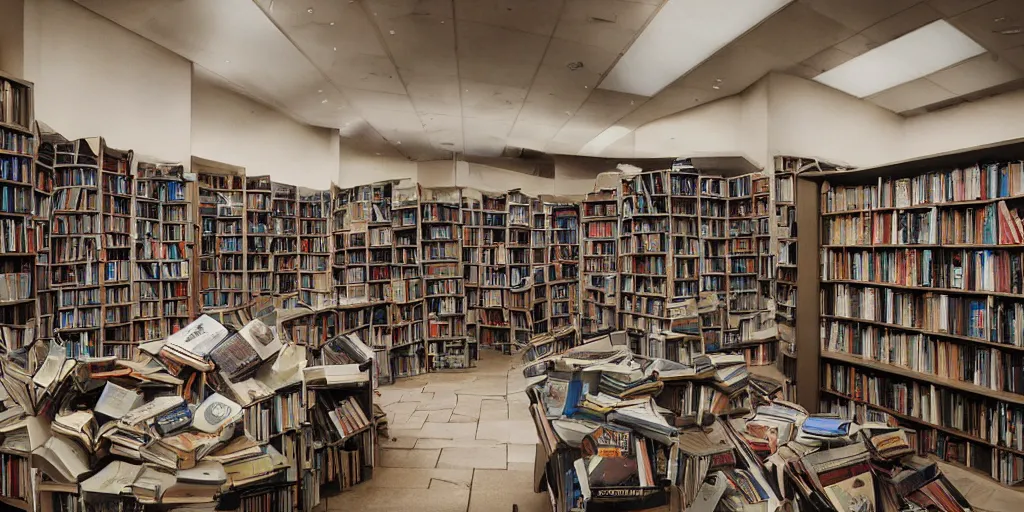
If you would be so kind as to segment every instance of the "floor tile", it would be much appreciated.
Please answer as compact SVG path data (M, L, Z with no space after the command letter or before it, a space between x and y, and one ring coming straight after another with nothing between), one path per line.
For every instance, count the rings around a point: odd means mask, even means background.
M450 423L476 423L478 420L478 418L456 414L452 414L452 415L448 421Z
M460 448L494 447L502 445L502 443L490 440L462 439L416 439L415 448L420 449Z
M451 417L453 409L441 409L443 410L430 411L427 415L427 421L438 423L447 423Z
M481 402L480 411L480 420L503 420L508 419L508 408L504 399L486 399Z
M414 437L403 436L401 437L393 437L385 439L382 438L380 442L382 448L406 449L410 449L414 448L418 439Z
M493 421L479 421L476 438L494 440L507 443L511 442L523 444L531 444L536 442L535 424L531 421L521 420L497 420Z
M434 397L434 393L425 393L418 391L412 392L406 394L402 396L401 402L423 402L432 400Z
M472 395L458 395L457 405L454 409L453 414L476 419L480 416L481 403L484 397Z
M533 464L536 453L536 444L507 444L508 454L508 462L513 463L526 463Z
M381 455L380 466L394 468L434 468L438 460L441 450L397 449L381 449Z
M342 493L341 496L327 498L327 512L350 512L356 510L363 512L388 512L412 510L419 512L466 512L470 490L455 491L448 487L432 489L407 489L397 493L391 489L373 488L356 486L353 490Z
M477 425L474 423L440 423L426 422L421 429L418 437L423 438L448 439L473 439L476 437Z
M397 402L383 408L387 413L402 414L411 414L416 411L416 407L419 405L418 402Z
M512 505L517 505L520 512L549 512L551 508L548 493L533 493L533 473L529 471L516 471L479 469L474 472L474 476L469 507L469 512L485 512L511 510Z
M443 448L437 464L437 468L473 468L506 469L506 445L498 445L490 447L464 448Z
M455 408L457 403L457 395L449 392L443 393L439 392L434 394L432 399L421 401L417 407L417 411L432 411Z
M370 487L401 489L424 489L431 488L432 481L436 480L445 482L468 489L472 480L473 474L473 469L447 469L399 468L379 467L374 470L373 478L365 484Z

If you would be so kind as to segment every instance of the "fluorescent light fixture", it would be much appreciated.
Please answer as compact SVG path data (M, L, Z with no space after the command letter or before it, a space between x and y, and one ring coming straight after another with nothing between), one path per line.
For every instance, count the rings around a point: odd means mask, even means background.
M587 143L579 150L578 154L583 155L590 155L595 156L609 146L617 141L624 136L633 130L622 126L614 125L605 130Z
M650 97L694 68L731 42L792 1L788 0L668 0L602 82L599 88Z
M854 58L817 76L814 80L854 96L862 98L920 78L981 54L987 50L944 20L938 20Z

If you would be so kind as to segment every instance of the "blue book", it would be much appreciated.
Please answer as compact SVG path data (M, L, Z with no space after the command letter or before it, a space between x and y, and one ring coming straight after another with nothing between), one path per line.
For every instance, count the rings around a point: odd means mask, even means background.
M827 418L811 416L806 419L801 428L805 432L812 435L824 437L841 437L849 434L850 421L837 418Z

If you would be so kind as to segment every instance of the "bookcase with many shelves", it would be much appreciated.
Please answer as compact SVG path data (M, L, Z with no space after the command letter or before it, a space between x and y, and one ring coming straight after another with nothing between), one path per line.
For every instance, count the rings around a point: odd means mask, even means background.
M700 287L700 266L701 248L698 187L699 177L695 169L688 166L681 166L669 172L669 180L671 200L670 223L672 265L671 267L672 277L671 295L676 303L698 298Z
M347 235L349 230L348 205L350 191L331 184L331 221L330 225L332 238L331 248L332 252L331 265L332 283L334 294L339 303L346 301L348 297L346 281L346 251Z
M348 213L348 231L345 243L346 250L345 257L345 280L348 298L354 300L370 300L368 285L369 275L368 245L368 226L371 219L370 215L372 195L372 188L369 184L351 188L347 205Z
M531 237L531 243L533 274L531 318L533 334L539 334L547 333L550 325L547 282L548 264L548 248L550 205L538 199L533 199L531 207L532 214Z
M578 204L562 204L552 205L550 220L547 287L549 306L549 329L555 331L571 326L579 326L580 275L580 208Z
M54 319L57 298L56 292L51 286L51 232L53 181L53 172L55 161L55 151L54 140L46 140L53 137L46 137L37 130L36 135L38 142L35 163L35 178L34 189L35 203L33 217L34 238L37 255L32 285L35 289L36 300L35 309L37 336L43 339L53 339ZM6 297L15 299L20 296L7 293Z
M132 316L134 303L132 289L134 243L131 239L133 205L135 193L132 172L133 152L114 149L106 146L102 139L98 139L102 151L100 173L102 212L101 264L102 324L102 355L130 358L132 354Z
M413 183L397 183L392 188L392 210L391 225L393 233L394 264L392 274L391 295L390 346L385 360L392 376L408 376L417 374L421 371L420 354L424 349L424 317L422 263L420 249L420 187Z
M479 290L480 300L476 316L479 341L482 346L499 350L508 354L511 350L512 331L505 293L509 286L509 274L507 245L508 241L508 193L484 193L481 211L482 218L481 235Z
M245 233L246 269L249 295L271 295L274 291L274 270L272 264L272 193L272 183L269 176L247 176L245 188Z
M245 305L248 299L245 244L245 169L211 163L195 169L197 160L193 158L193 167L197 172L200 197L200 219L202 231L201 246L200 284L202 296L202 308L209 309L239 307Z
M482 204L483 195L478 191L464 188L462 192L462 204L461 208L462 220L462 253L463 273L467 307L467 335L476 340L480 339L479 324L479 318L481 314L482 300L480 275L482 267L482 227L483 223Z
M671 263L669 259L670 235L670 205L668 171L649 171L625 177L621 180L621 230L618 246L620 262L621 295L619 311L621 328L637 331L653 331L668 330L670 326L667 304L669 297L669 280Z
M393 184L389 182L379 182L371 186L372 199L369 213L370 217L367 230L368 260L368 273L367 277L369 298L371 302L390 302L392 293L391 284L394 261L394 247L392 219L393 214L392 207Z
M988 475L1005 485L1018 486L1024 481L1024 446L1019 427L1024 420L1024 384L1020 372L1024 351L1024 285L1020 196L1024 195L1024 164L1017 160L995 161L987 149L847 172L825 171L801 173L809 179L820 179L820 306L819 315L821 372L820 409L914 428L916 450Z
M467 368L473 363L466 332L466 314L464 280L461 265L461 194L459 188L424 188L420 204L421 218L421 246L423 253L424 295L424 314L426 325L426 366L430 371L453 368Z
M37 148L39 140L35 133L32 108L33 88L31 83L0 73L0 171L0 191L3 199L0 203L0 232L3 236L3 243L0 247L0 262L3 280L0 284L0 338L8 350L15 350L34 340L37 327L37 300L35 280L37 258L43 258L37 251L41 247L36 235L38 198L36 183L37 164L45 174L47 165L53 167L52 156L48 163L36 164ZM31 498L31 492L24 494L28 486L14 484L17 488L1 495L22 499ZM44 207L50 203L44 199ZM5 459L11 455L3 454Z
M506 239L506 255L508 286L504 302L508 311L511 334L510 340L514 346L521 347L526 345L532 335L531 318L531 279L532 267L531 228L532 218L530 197L517 190L513 190L507 195L508 221Z
M299 243L298 247L299 293L298 298L300 302L315 307L328 303L332 295L330 265L331 256L330 243L331 233L329 224L331 213L331 199L329 191L298 189L298 200Z
M727 271L728 267L728 189L727 180L719 177L701 176L699 180L699 224L701 241L700 278L700 295L713 305L708 311L700 313L700 330L706 353L720 351L724 341L724 329L726 325L726 311L728 291Z
M584 336L615 329L617 325L618 271L618 195L616 190L603 190L588 194L582 203L582 212L581 216L583 240L582 250L581 333Z
M797 230L795 201L796 193L796 174L804 166L801 158L775 157L774 192L774 219L776 252L775 290L778 348L777 366L786 379L784 383L784 396L794 403L797 399L796 388L796 285L798 269L797 264Z
M300 257L299 235L300 223L299 218L298 189L294 186L276 182L271 182L271 201L273 229L271 244L273 256L272 262L274 271L274 293L282 295L299 292L299 271Z

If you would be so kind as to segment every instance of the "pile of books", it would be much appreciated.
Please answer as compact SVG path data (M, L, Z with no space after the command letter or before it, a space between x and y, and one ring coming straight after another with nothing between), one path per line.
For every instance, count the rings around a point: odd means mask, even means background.
M289 500L275 509L292 510L298 506L299 492L296 485L304 468L302 451L317 449L302 442L307 411L321 409L311 404L300 404L310 377L323 386L338 382L369 386L372 351L356 338L332 340L330 365L307 367L307 347L280 338L273 312L232 328L204 315L166 339L140 345L139 356L129 361L113 357L72 359L60 340L39 340L0 358L0 452L27 460L40 471L40 490L81 496L87 503L132 502L128 509L139 509L138 504L157 504L215 509L225 505L236 508L239 499L247 499L264 488L277 492L290 486ZM332 420L323 427L339 430L335 437L349 437L374 427L373 399L317 398ZM309 439L319 439L319 433L312 432Z
M540 349L551 342L542 336L523 353L531 413L541 442L538 448L536 490L548 489L557 512L654 509L702 511L776 511L780 507L837 512L933 510L952 512L970 510L966 500L939 472L935 463L917 456L902 428L876 424L859 425L831 415L812 415L795 404L780 400L782 384L749 374L742 354L693 354L681 362L633 355L621 334L612 333L555 354Z

